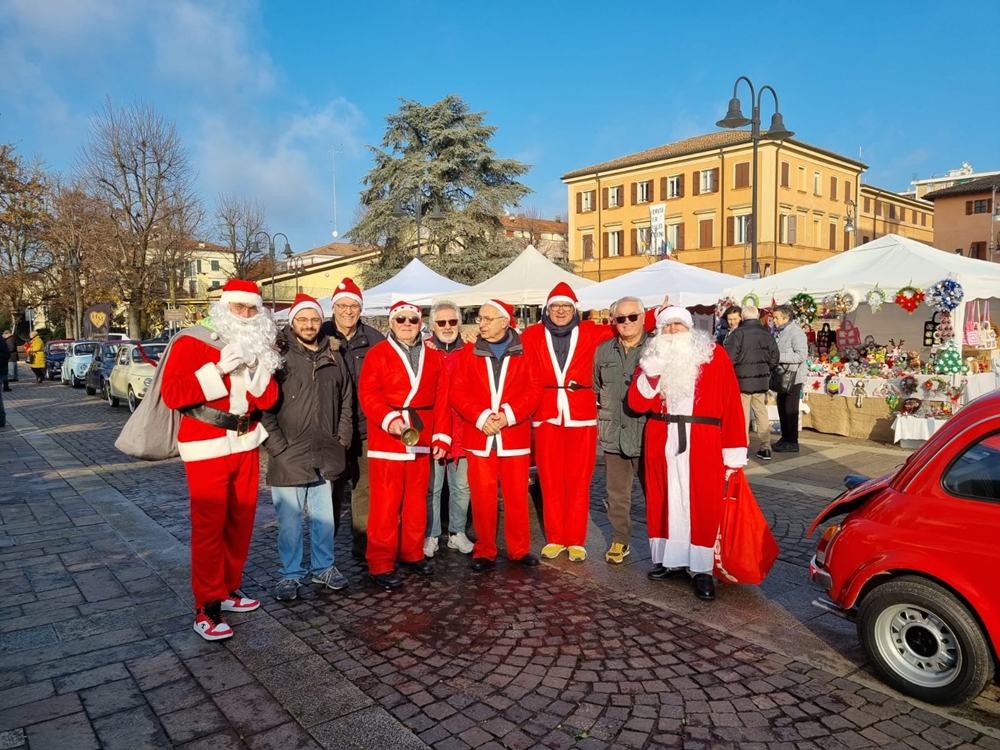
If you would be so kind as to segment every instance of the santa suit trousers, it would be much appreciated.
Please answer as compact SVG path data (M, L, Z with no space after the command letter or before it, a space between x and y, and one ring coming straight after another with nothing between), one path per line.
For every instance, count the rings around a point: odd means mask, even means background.
M259 452L255 449L217 458L186 462L185 467L190 496L192 586L196 607L200 608L207 603L224 599L239 588L252 536L257 501L259 474Z
M568 546L584 546L588 526L589 492L596 459L597 426L566 427L543 423L535 427L535 453L542 495L544 530L547 543Z
M504 502L504 535L508 558L514 560L518 559L529 553L531 545L528 506L528 490L531 455L499 456L494 452L486 458L467 453L468 477L472 498L473 518L477 536L472 557L494 559L497 555L496 537L498 522L498 485L503 494Z
M370 574L377 575L393 571L398 551L400 559L405 562L416 562L423 559L423 547L427 513L426 501L431 469L429 455L417 455L415 461L399 461L369 457L370 504L368 519L368 539L366 555Z

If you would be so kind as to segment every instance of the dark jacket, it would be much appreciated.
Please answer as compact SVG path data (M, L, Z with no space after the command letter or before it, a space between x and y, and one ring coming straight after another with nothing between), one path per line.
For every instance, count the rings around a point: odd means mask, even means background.
M644 330L641 341L627 352L618 337L601 343L596 349L594 360L593 387L598 400L598 444L604 451L630 457L638 457L641 452L643 430L646 418L632 411L627 404L627 393L638 364L642 349L648 337Z
M350 447L353 431L353 404L354 389L342 355L340 342L321 334L317 341L319 349L315 352L305 348L287 326L279 340L279 348L286 365L273 374L279 385L280 395L274 406L262 414L261 421L269 435L265 445L269 455L267 481L271 486L294 486L308 484L317 480L317 470L327 480L335 480L346 468L346 449Z
M340 341L343 354L352 383L354 392L352 404L352 409L354 416L354 435L355 451L360 450L360 443L367 439L367 419L359 405L357 389L363 362L368 351L386 338L375 328L366 324L359 322L353 336L349 340L337 330L335 322L331 320L324 323L320 332Z
M743 321L726 339L724 347L734 365L741 393L763 393L768 391L771 371L777 366L779 359L777 343L769 331L765 329L758 319L749 319Z
M12 353L8 345L6 338L0 336L0 367L5 368L11 359Z

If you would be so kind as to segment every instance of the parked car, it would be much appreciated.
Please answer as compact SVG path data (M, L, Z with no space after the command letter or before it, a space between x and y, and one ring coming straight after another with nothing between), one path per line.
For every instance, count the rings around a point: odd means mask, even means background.
M101 345L98 341L84 341L70 343L66 348L65 358L61 367L61 383L77 388L83 385L86 374L93 357L95 349Z
M159 359L166 347L165 343L133 342L120 342L116 357L116 362L106 382L106 396L110 406L115 407L119 405L121 399L126 399L130 411L134 412L150 384Z
M116 340L102 342L95 348L92 360L86 374L85 381L85 390L88 395L100 394L102 398L107 398L105 385L116 362L117 350L120 342Z
M46 375L49 380L55 380L60 378L62 366L68 345L74 342L71 340L59 340L53 339L44 344L45 363Z
M973 699L994 677L1000 642L1000 440L1000 391L975 399L952 418L893 473L879 478L847 477L848 488L814 522L808 534L830 519L846 514L843 520L825 529L810 565L810 578L828 593L813 605L856 622L862 646L879 677L901 692L934 704L954 704Z

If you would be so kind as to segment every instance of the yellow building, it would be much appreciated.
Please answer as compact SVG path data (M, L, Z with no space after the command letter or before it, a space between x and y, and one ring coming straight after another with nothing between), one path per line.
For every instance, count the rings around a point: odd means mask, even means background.
M587 279L606 280L662 259L653 252L650 241L650 207L664 203L666 240L676 260L713 270L741 276L750 272L753 193L750 132L726 130L691 138L567 173L562 178L569 191L569 259ZM765 275L821 260L854 245L852 236L846 231L848 198L858 204L860 176L867 167L859 161L792 139L781 142L760 140L758 151L758 266Z
M897 193L865 184L861 184L858 205L860 218L857 228L857 244L863 244L886 234L892 233L907 237L929 245L934 241L934 204L928 201Z

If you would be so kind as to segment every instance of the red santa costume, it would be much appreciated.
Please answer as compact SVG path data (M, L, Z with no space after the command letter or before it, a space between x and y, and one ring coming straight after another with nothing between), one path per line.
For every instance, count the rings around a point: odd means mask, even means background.
M686 333L661 333L648 341L628 393L628 405L638 413L648 413L644 436L644 464L648 529L653 563L668 569L686 568L693 574L712 572L714 565L714 548L722 516L726 472L747 464L747 438L739 389L734 369L723 348L712 343L704 333L693 331L691 315L683 308L669 307L657 313L658 328L676 320L689 328Z
M411 369L408 354L393 335L370 349L364 360L358 387L359 403L368 421L370 501L368 524L367 562L371 576L378 576L393 571L397 553L404 563L423 561L423 547L427 511L426 502L430 473L430 454L435 447L447 451L451 443L452 419L448 396L448 380L441 357L431 355L418 339L419 357L416 372ZM405 446L400 437L389 434L390 425L397 420L420 431L416 445ZM406 302L398 302L390 309L390 318L401 313L420 315L420 307Z
M506 349L498 359L481 335L474 345L464 347L456 364L450 388L451 402L462 421L454 430L460 430L468 462L468 474L477 538L472 554L474 559L494 560L497 555L496 535L498 485L504 494L504 533L508 559L527 562L531 544L528 507L528 493L531 439L531 417L541 401L542 391L533 376L531 363L516 331L508 327ZM508 425L493 435L484 434L483 426L493 414L504 414ZM498 300L487 300L510 323L513 312L512 306Z
M211 306L211 318L203 322L224 345L221 350L192 336L178 337L162 365L161 396L163 404L182 413L177 445L185 467L190 497L192 586L197 611L194 630L210 641L232 636L232 631L218 612L255 610L260 603L237 596L252 534L258 490L259 448L268 435L258 422L259 412L275 404L279 387L271 376L281 362L272 348L276 329L262 302L259 287L253 282L232 280L225 285L219 302ZM256 314L245 317L230 312L230 304L256 309Z

